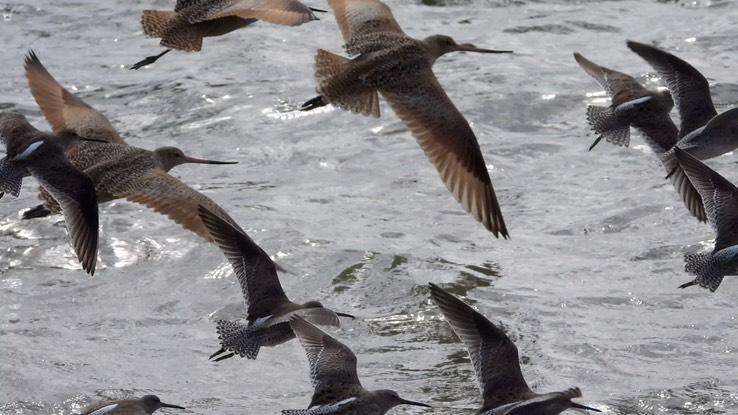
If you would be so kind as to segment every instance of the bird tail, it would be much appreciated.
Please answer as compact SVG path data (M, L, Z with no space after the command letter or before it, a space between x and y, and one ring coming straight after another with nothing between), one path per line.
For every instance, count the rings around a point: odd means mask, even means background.
M149 10L144 10L141 19L141 24L144 32L148 37L160 38L164 36L166 32L171 26L171 22L177 17L178 13L171 11Z
M597 139L590 148L590 150L604 137L606 141L615 145L628 147L630 138L630 127L628 121L618 116L610 107L588 106L587 111L587 119L591 127L598 135Z
M7 157L0 159L0 192L8 193L18 198L22 183L24 168L18 168L18 166L11 162L7 162Z
M724 277L724 273L714 255L709 253L697 253L693 254L685 254L685 271L693 275L697 276L694 281L702 287L708 289L713 292L717 290Z
M379 117L379 98L376 90L362 85L356 80L348 79L342 80L338 76L345 73L350 59L319 49L315 59L315 75L319 85L318 91L328 102L346 110L369 116Z
M246 326L238 322L232 321L221 320L217 322L217 330L222 348L230 351L242 357L246 357L249 359L256 359L261 345L258 338L252 337L252 331Z

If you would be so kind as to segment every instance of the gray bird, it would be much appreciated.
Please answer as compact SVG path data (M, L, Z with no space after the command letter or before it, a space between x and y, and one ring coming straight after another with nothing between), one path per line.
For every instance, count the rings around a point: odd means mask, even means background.
M646 61L665 81L675 103L681 120L677 143L670 151L660 156L672 182L679 192L684 202L690 206L698 203L694 198L695 191L689 184L675 157L673 148L683 149L700 160L713 158L738 148L738 108L734 108L718 115L711 98L708 81L699 71L682 59L652 46L632 41L627 41L627 46ZM706 219L697 216L702 222Z
M572 408L601 412L597 409L585 406L571 401L571 399L583 396L577 387L560 392L541 394L533 392L524 380L519 363L518 349L503 331L462 301L434 284L429 283L432 299L438 306L453 330L467 347L483 397L483 407L477 412L483 415L556 415L567 409Z
M91 178L71 164L64 152L64 148L84 138L69 130L64 130L58 133L47 133L39 131L29 123L23 115L12 113L0 113L0 135L6 146L7 154L0 162L0 191L7 192L18 197L23 177L33 176L48 192L61 207L74 249L83 268L89 275L94 275L97 256L99 222L95 186Z
M308 409L298 410L282 410L282 415L382 415L392 408L399 405L411 405L431 408L430 405L403 399L393 390L378 390L370 391L362 387L357 374L357 360L355 354L346 346L299 316L293 316L290 321L291 326L306 352L309 361L311 381L314 388L314 393Z
M318 301L310 301L303 304L294 303L288 299L281 286L274 263L270 258L239 226L235 226L209 210L204 206L199 206L198 211L201 219L217 246L221 249L232 266L240 284L247 308L247 325L234 321L221 320L217 322L217 328L222 348L209 357L217 362L235 355L255 359L262 346L276 346L296 337L289 325L289 318L293 315L300 315L317 324L339 326L339 316L355 318L349 314L337 313L325 307Z
M180 406L164 403L155 395L146 395L139 399L132 399L120 400L112 402L105 402L91 405L87 407L82 411L81 415L150 415L157 410L161 408L165 408L186 409Z
M685 254L685 271L697 277L692 281L684 284L679 287L684 288L694 285L698 285L713 292L717 290L725 275L738 275L738 188L726 179L682 149L675 149L675 156L686 175L702 196L708 219L716 233L714 250L709 253Z
M669 114L674 104L669 91L655 92L644 87L634 78L626 74L598 65L575 52L573 57L582 69L599 83L611 99L611 107L587 106L587 118L592 128L598 135L588 150L593 149L602 138L615 145L628 147L630 139L630 127L635 128L641 132L652 150L657 154L664 153L676 144L678 131Z

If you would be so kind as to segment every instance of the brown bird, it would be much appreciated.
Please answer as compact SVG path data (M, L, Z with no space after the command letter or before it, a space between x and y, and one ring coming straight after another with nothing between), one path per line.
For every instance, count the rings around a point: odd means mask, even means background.
M217 324L217 330L220 337L222 348L209 357L216 362L236 355L254 360L262 346L275 346L296 338L288 322L291 316L300 315L317 324L336 326L340 325L339 316L354 318L352 315L336 312L324 307L319 301L309 301L303 304L298 304L289 300L281 286L275 265L268 255L237 225L227 222L212 212L205 206L200 206L198 210L203 222L212 236L216 245L221 249L231 264L238 278L247 308L247 325L234 321L219 320Z
M94 276L97 254L99 221L95 185L91 178L70 163L64 153L64 148L82 138L70 130L63 130L58 133L44 133L33 127L22 114L0 113L0 135L6 146L7 155L0 160L0 191L7 192L18 197L23 177L31 175L48 191L63 212L73 247L84 270Z
M501 235L507 239L509 235L477 140L468 123L449 98L433 73L432 67L437 58L449 52L460 51L487 53L508 53L512 52L482 49L469 44L458 44L448 36L436 35L420 40L409 37L400 28L387 5L378 0L329 0L345 42L345 48L349 55L358 55L352 60L320 49L317 54L315 74L319 84L317 90L321 95L305 103L301 109L308 110L330 103L348 111L379 117L378 92L383 96L416 139L428 158L436 167L447 188L469 213L497 237Z
M312 11L324 11L311 8L295 0L177 0L174 11L146 10L142 13L141 22L144 32L148 37L161 38L160 45L168 48L158 55L146 57L129 68L136 69L153 63L172 49L184 51L201 51L203 37L219 36L241 28L260 20L279 25L297 26L312 20L319 20Z
M211 242L212 239L197 214L197 205L204 205L228 221L233 222L226 212L212 200L167 173L174 167L185 163L230 164L234 163L199 159L187 156L180 149L173 147L163 147L152 151L130 146L123 140L105 116L76 97L58 83L41 63L36 55L31 50L25 61L26 74L32 94L55 132L64 129L70 129L81 135L105 142L87 142L69 147L65 153L74 166L88 174L96 184L98 204L120 198L143 204L159 212ZM61 211L55 199L42 187L39 196L45 203L24 212L23 219L42 217Z
M157 410L161 408L165 408L186 409L180 406L164 403L155 395L147 395L139 399L129 399L110 402L105 402L91 405L82 410L81 415L151 415Z

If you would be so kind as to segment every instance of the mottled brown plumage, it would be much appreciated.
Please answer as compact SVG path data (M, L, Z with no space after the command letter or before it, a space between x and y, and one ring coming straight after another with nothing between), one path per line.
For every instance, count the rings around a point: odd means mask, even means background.
M310 109L330 103L343 109L366 115L379 116L378 93L383 96L416 139L430 160L436 167L447 188L469 213L496 236L509 236L478 142L469 124L448 97L432 72L432 67L437 58L449 52L458 51L489 53L510 52L481 49L469 44L458 44L449 36L437 35L420 40L407 36L400 28L387 5L378 0L329 0L345 42L347 53L358 56L351 60L320 49L316 56L316 76L320 97L307 102L302 109Z
M145 34L150 37L161 38L160 44L168 49L158 55L149 57L131 66L131 69L138 69L153 62L172 49L184 51L201 51L203 37L220 36L251 24L259 20L279 25L296 26L317 19L312 9L296 0L178 0L173 11L145 10L141 18L141 24Z

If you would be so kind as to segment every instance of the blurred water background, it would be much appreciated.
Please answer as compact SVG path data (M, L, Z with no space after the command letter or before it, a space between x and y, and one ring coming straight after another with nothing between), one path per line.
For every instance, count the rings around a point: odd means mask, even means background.
M625 47L625 39L655 44L690 62L707 77L720 112L738 104L738 3L730 1L589 1L401 0L388 2L405 32L418 38L441 32L482 47L515 50L513 55L450 54L440 59L433 69L478 136L512 239L496 240L452 199L411 135L384 103L380 120L330 109L301 114L294 109L314 94L313 57L317 47L340 53L342 41L331 13L295 29L259 23L222 37L206 39L202 53L172 52L150 67L130 72L127 66L160 50L157 40L145 38L138 23L142 9L172 9L172 0L42 1L0 2L2 54L0 110L23 112L39 129L49 129L28 90L21 62L30 47L62 84L108 116L130 144L150 149L175 144L194 157L239 161L237 166L180 166L172 172L222 205L266 251L293 273L280 275L288 296L298 302L316 298L331 308L361 317L330 332L357 352L360 378L366 388L394 388L406 398L431 403L435 409L395 408L392 413L473 414L481 404L466 352L430 302L426 285L430 280L467 299L494 322L499 322L519 346L525 377L539 392L581 386L584 402L611 414L733 414L738 412L738 280L729 276L715 294L699 288L676 289L692 278L683 271L683 253L712 249L712 229L690 217L642 139L634 135L630 149L604 143L587 153L593 137L584 117L587 104L608 105L599 86L576 65L571 54L576 50L596 63L629 73L652 88L663 84L647 64ZM187 406L186 414L278 414L281 409L306 407L312 394L305 355L297 341L261 351L257 361L236 358L215 365L206 358L219 347L214 321L239 317L245 311L237 282L221 251L158 214L125 200L101 206L101 240L97 274L92 278L82 272L68 243L61 217L22 222L19 212L37 203L34 180L27 179L20 197L0 200L0 414L71 414L93 401L156 393L166 402ZM735 155L729 154L707 163L735 182Z

